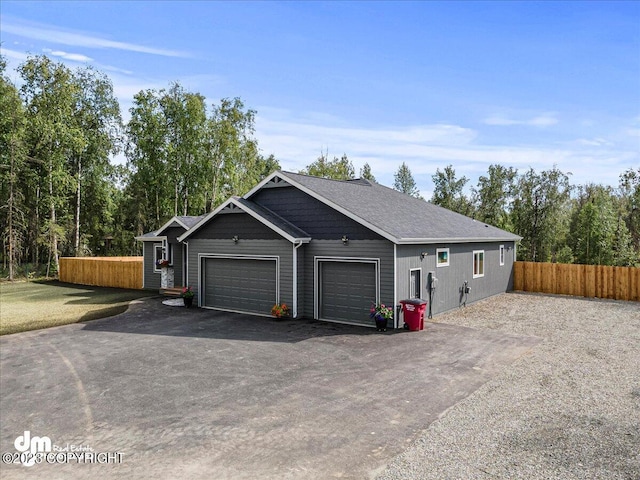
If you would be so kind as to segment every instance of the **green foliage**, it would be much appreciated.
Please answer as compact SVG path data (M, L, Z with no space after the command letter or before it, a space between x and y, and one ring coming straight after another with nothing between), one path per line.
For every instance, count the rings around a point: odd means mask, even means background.
M509 230L512 228L510 220L510 211L514 193L517 170L510 167L508 168L501 165L494 164L489 166L488 172L488 176L480 176L478 182L478 188L473 188L473 194L476 212L475 218L485 223L496 226L503 229Z
M634 264L638 259L633 250L631 237L627 226L622 217L623 210L620 200L615 194L612 188L591 184L580 188L572 213L569 241L577 263L586 264L629 266Z
M372 182L376 182L376 179L371 170L371 166L367 163L366 162L360 170L360 177L364 179L368 180Z
M632 241L632 247L637 257L640 257L640 168L634 169L630 168L620 175L619 189L620 203L620 209Z
M434 191L430 201L435 204L467 216L473 216L473 206L463 192L464 187L469 180L465 177L456 180L456 174L452 165L449 165L441 172L438 168L432 178L434 185Z
M231 195L241 195L280 166L274 155L263 156L254 137L255 111L247 108L239 98L226 98L208 107L203 96L174 83L166 89L141 91L135 96L129 123L122 129L119 106L109 77L90 68L72 70L43 56L31 57L19 67L19 90L5 75L6 62L0 55L0 217L3 274L11 278L25 274L24 265L29 265L29 272L48 275L57 270L59 254L140 255L142 246L133 237L160 227L172 215L198 215L209 212ZM568 175L555 168L540 172L531 169L520 175L514 168L491 164L486 175L480 176L471 201L463 193L467 178L457 178L452 164L432 176L435 186L432 202L523 236L518 248L519 258L527 260L630 265L640 265L640 169L629 169L621 174L618 189L595 185L580 186L574 199ZM327 151L300 173L341 180L353 179L356 171L347 156L329 158ZM403 163L394 176L394 189L420 198L419 191L407 164ZM111 165L110 157L124 147L128 165ZM359 176L375 181L369 164L364 164Z
M555 168L537 174L532 168L519 177L517 184L517 194L513 202L512 221L515 233L521 235L523 239L518 250L518 257L522 260L543 262L555 260L557 253L565 244L568 225L569 201L571 188L568 175Z
M5 62L0 56L0 223L3 227L1 232L4 249L7 253L8 279L13 280L22 257L27 227L27 212L24 193L20 187L20 174L24 171L27 160L26 153L26 120L25 113L17 88L4 76Z
M393 188L398 191L417 198L422 198L416 185L416 183L408 166L403 162L394 175L394 184Z
M347 180L355 178L355 170L350 160L348 159L346 154L343 154L341 158L334 157L333 160L329 160L328 152L323 152L316 161L312 163L300 172L302 174L318 177L337 180Z

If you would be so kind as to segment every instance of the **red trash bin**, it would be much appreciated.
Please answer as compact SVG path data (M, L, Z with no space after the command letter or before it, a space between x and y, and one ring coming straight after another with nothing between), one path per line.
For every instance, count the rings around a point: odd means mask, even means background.
M424 330L424 315L427 305L427 301L420 299L408 299L399 301L403 307L403 313L404 321L408 326L411 331Z

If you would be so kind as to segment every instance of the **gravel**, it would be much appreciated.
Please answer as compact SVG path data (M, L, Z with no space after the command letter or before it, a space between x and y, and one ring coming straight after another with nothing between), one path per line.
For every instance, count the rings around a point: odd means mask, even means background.
M436 317L434 321L483 329L492 329L544 338L541 343L471 395L451 408L427 428L409 448L390 463L377 480L426 479L640 479L640 303L518 293L509 292Z

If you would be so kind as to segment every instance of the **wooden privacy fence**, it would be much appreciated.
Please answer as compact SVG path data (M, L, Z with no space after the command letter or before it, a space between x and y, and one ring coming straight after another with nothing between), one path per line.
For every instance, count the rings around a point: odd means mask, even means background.
M640 268L550 263L526 262L514 262L514 290L555 294L623 300L640 301Z
M60 258L59 280L63 282L86 285L135 289L143 289L143 257L66 257Z

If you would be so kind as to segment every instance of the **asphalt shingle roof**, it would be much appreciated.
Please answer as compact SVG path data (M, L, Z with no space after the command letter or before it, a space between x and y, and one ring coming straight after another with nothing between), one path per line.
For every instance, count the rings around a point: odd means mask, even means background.
M417 239L436 242L440 240L453 241L469 241L494 240L514 241L522 238L514 234L478 221L420 199L415 198L379 184L365 180L337 181L287 172L279 172L282 179L289 179L312 191L318 196L333 203L357 217L387 233L398 241L408 241Z
M240 197L235 197L233 198L245 208L254 212L289 235L294 238L308 238L311 236L301 229L281 217L271 210L265 207Z
M177 216L178 219L187 226L188 230L189 229L195 225L202 219L203 219L205 215L200 215L202 216Z

